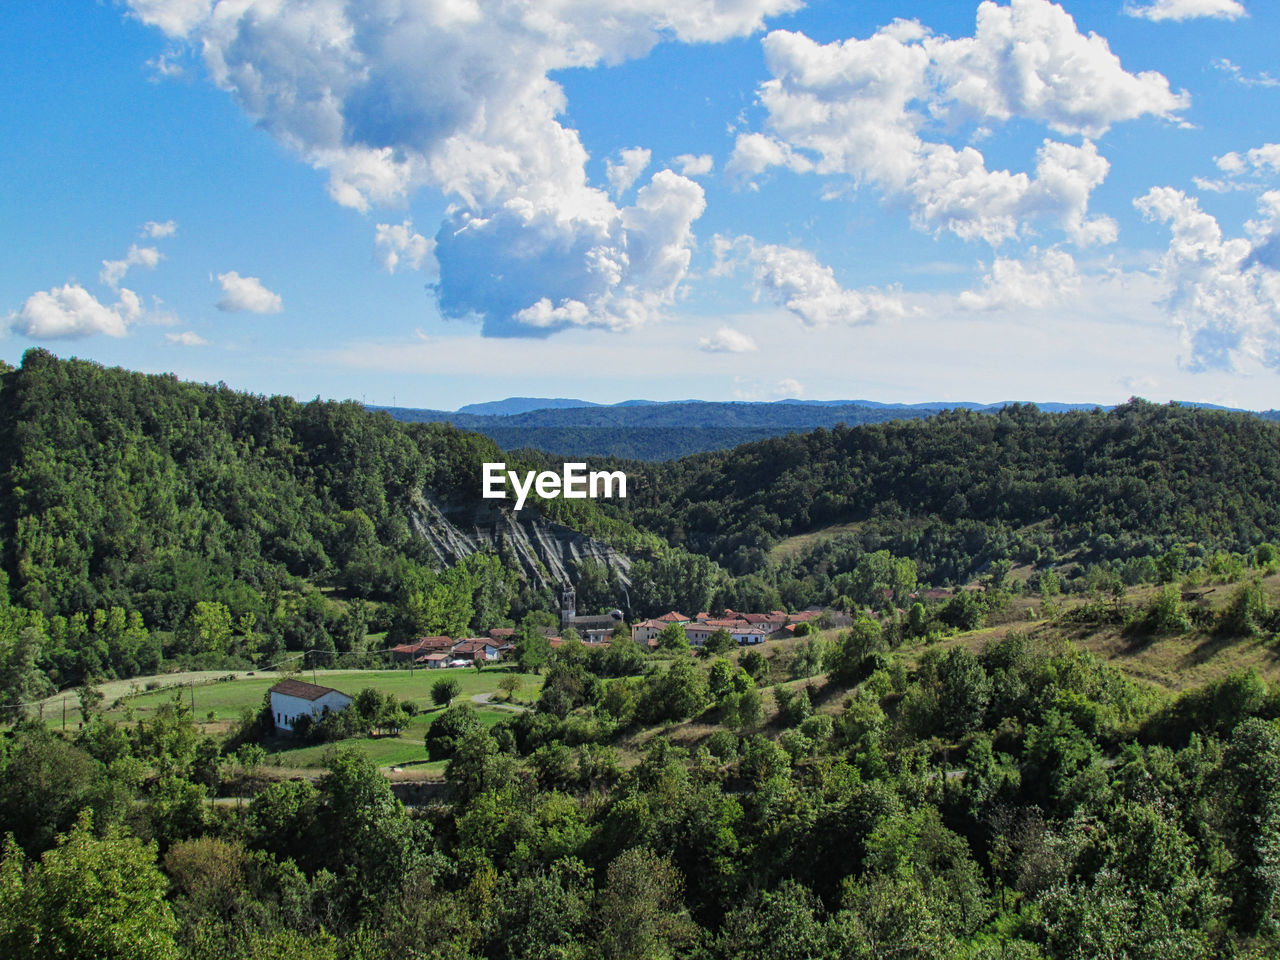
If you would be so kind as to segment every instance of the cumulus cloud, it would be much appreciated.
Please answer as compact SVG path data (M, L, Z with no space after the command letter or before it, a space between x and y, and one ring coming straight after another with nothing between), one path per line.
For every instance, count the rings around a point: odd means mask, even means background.
M545 335L571 326L618 330L632 329L648 321L670 301L688 269L693 241L691 225L706 207L702 187L670 170L662 170L637 192L635 204L619 210L600 195L600 204L567 224L553 211L513 203L484 218L461 211L442 227L436 238L442 281L436 288L441 311L447 317L462 319L478 314L484 321L484 331L491 336Z
M703 351L716 353L741 353L757 351L758 347L755 342L749 335L725 326L718 329L715 334L709 337L700 338L699 345Z
M744 263L751 267L755 299L764 299L783 307L809 327L821 327L833 324L869 324L879 320L902 318L908 311L897 288L884 291L874 288L864 290L846 289L840 285L831 267L821 264L810 252L787 246L755 243L754 239L746 236L730 239L717 235L714 239L716 262L715 273L728 274Z
M1247 16L1247 12L1240 0L1152 0L1146 4L1125 4L1124 11L1125 15L1156 21L1172 20L1181 21L1197 18L1212 18L1232 20Z
M19 311L10 314L7 320L11 329L33 339L73 339L102 334L117 338L125 336L129 324L142 315L140 300L132 290L120 289L118 303L106 306L80 285L69 283L46 291L40 291L28 297Z
M171 219L163 222L153 221L147 221L143 226L141 232L142 236L152 239L161 239L173 236L177 230L177 222Z
M166 333L164 336L166 342L174 345L191 347L208 345L209 341L192 331L184 331L175 333Z
M1200 190L1211 192L1225 192L1241 190L1260 189L1264 182L1280 170L1280 144L1264 144L1263 146L1251 149L1242 154L1233 151L1215 158L1215 164L1225 176L1217 179L1194 177L1193 181Z
M1051 249L1041 252L1033 247L1027 260L996 258L982 279L979 288L961 293L957 301L963 309L977 310L1040 309L1062 302L1080 290L1081 280L1074 258L1063 250Z
M664 218L640 202L621 209L585 176L587 154L577 133L559 121L567 106L563 89L549 77L552 72L642 57L659 41L715 42L762 29L765 17L798 8L801 0L691 0L673 7L664 0L569 0L555 4L410 1L375 4L340 4L327 0L299 0L289 3L211 3L198 0L129 0L134 15L202 53L208 73L262 127L329 177L329 192L337 202L360 210L404 201L420 187L439 189L455 204L436 237L441 273L434 292L446 313L482 320L487 334L538 333L568 325L626 326L650 317L672 292L670 268L689 258L667 242L672 235L686 236L685 206ZM670 200L678 190L657 175L647 185ZM547 285L530 284L533 264L546 269ZM512 256L512 262L473 259L500 252Z
M1107 242L1116 238L1114 222L1087 216L1088 197L1110 168L1091 140L1115 124L1145 116L1172 119L1190 103L1186 95L1173 93L1166 78L1157 72L1127 73L1102 36L1080 34L1070 14L1047 0L1014 0L1006 7L988 1L979 5L974 36L956 39L934 36L918 23L898 20L867 38L821 44L800 33L774 30L763 41L767 67L773 77L759 88L770 131L739 134L727 170L740 177L752 177L773 166L846 177L856 184L871 183L888 196L905 201L917 227L997 243L1019 234L1027 223L1041 220L1062 228L1076 244ZM1059 134L1083 137L1081 145L1045 140L1037 155L1034 174L988 169L984 155L970 144L958 148L929 133L933 127L957 130L970 125L976 137L1015 118L1036 122Z
M1167 293L1162 304L1182 330L1190 370L1201 371L1213 369L1232 370L1239 359L1253 360L1273 368L1280 368L1280 191L1265 192L1259 200L1259 217L1247 223L1247 237L1225 238L1216 218L1200 209L1198 201L1171 187L1156 187L1134 203L1147 219L1169 224L1172 240L1156 271Z
M620 196L632 186L649 164L652 152L646 148L634 147L620 151L620 161L606 160L607 178L615 195Z
M225 312L248 312L262 314L282 312L284 306L280 296L266 288L257 277L248 276L242 277L234 270L216 275L224 295L216 304L217 308Z
M696 155L692 154L682 154L675 157L674 161L680 168L680 173L687 177L702 176L711 173L714 167L713 157L709 154Z
M140 266L153 270L164 256L155 247L140 247L136 244L132 244L123 260L103 260L99 278L102 283L114 289L119 285L131 267Z
M434 267L435 240L427 238L415 231L411 220L407 219L398 225L377 223L375 237L376 255L381 266L389 273L394 273L398 266L403 264L415 271L421 269L427 260Z

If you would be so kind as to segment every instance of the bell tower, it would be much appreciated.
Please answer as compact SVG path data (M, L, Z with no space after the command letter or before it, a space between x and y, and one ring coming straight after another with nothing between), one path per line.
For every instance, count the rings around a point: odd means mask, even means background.
M565 582L561 588L561 630L570 626L576 615L576 601L575 592L571 584Z

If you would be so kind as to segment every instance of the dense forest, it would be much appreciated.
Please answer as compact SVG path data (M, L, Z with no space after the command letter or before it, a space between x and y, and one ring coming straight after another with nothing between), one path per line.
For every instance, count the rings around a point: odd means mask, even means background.
M925 418L940 412L941 407L874 405L860 403L828 404L719 402L681 402L656 404L550 408L500 415L381 407L394 418L407 422L443 422L488 436L504 449L531 448L561 456L617 457L644 461L667 460L707 451L723 450L756 440L839 424L854 425L908 418Z
M226 740L202 732L180 697L131 723L96 714L70 739L28 720L0 740L0 828L9 834L0 863L0 955L29 958L401 960L405 958L783 960L902 957L935 960L1272 957L1280 947L1280 696L1254 673L1236 673L1176 697L1163 696L1045 631L996 635L981 644L902 641L867 617L833 640L818 636L767 651L697 659L675 645L651 658L621 635L603 657L570 644L552 652L535 706L487 726L466 703L437 709L422 750L445 771L431 800L406 807L383 774L355 746L335 746L320 777L281 779L262 766L261 718L248 714ZM1107 605L1107 615L1147 634L1169 597ZM1275 599L1261 596L1252 629L1275 642ZM384 709L378 697L362 692L347 714ZM1232 604L1207 628L1236 631Z
M422 534L432 508L478 504L480 462L507 459L513 468L559 468L549 454L526 448L506 454L481 435L437 423L403 423L353 404L260 397L28 351L21 368L0 373L0 557L3 648L0 678L13 701L91 678L151 673L162 663L206 667L267 664L302 651L320 651L329 663L422 634L462 635L511 625L556 609L551 575L522 568L500 536L483 551L443 564ZM887 592L898 602L918 586L957 584L1023 570L1008 587L1081 589L1105 575L1130 583L1168 581L1224 551L1242 553L1269 539L1280 521L1280 427L1250 415L1133 402L1111 411L1047 413L1016 405L997 412L949 411L924 419L817 430L660 464L594 460L629 472L628 500L537 500L525 511L605 544L627 560L626 568L580 558L567 565L584 613L621 607L631 620L672 610L879 609ZM830 407L779 405L803 415ZM598 419L616 408L587 408Z
M731 448L749 442L840 425L850 427L900 420L928 418L952 409L994 414L1013 404L927 403L901 405L856 401L703 402L699 401L656 403L634 401L609 406L561 400L538 401L527 398L466 407L456 412L398 407L372 407L405 422L443 422L488 436L504 449L531 448L555 455L623 458L644 461L660 461ZM1083 404L1044 403L1036 405L1041 411L1055 413L1112 408ZM1280 419L1280 411L1272 410L1251 415L1274 421ZM1188 408L1239 411L1199 404L1183 404Z
M1043 413L1029 406L1011 406L993 414L956 410L923 420L814 431L651 466L624 506L636 523L725 566L733 575L757 571L769 564L771 549L793 536L835 528L789 554L781 575L822 580L848 570L860 555L882 549L917 561L922 581L964 583L991 562L1008 559L1016 564L1119 563L1134 557L1158 557L1177 546L1199 556L1217 549L1244 550L1268 538L1280 522L1280 425L1244 414L1133 401L1109 411Z
M0 591L0 672L17 691L153 671L163 659L197 666L233 661L271 663L285 652L312 649L338 654L362 650L369 634L463 633L507 624L555 605L549 575L532 580L497 545L446 569L421 533L428 497L437 505L477 503L481 462L508 459L490 439L440 424L403 424L354 404L270 398L100 366L30 350L19 369L0 373L0 561L6 581ZM690 580L708 581L713 571L706 558L689 557L585 500L538 501L544 518L600 540L640 561L638 599L665 600ZM618 590L616 575L603 577L599 590Z
M1113 411L1049 414L1025 407L818 431L658 465L623 464L635 476L627 502L540 501L532 508L629 556L628 580L596 560L574 566L580 608L609 609L623 592L628 614L825 604L826 613L763 645L740 648L722 631L694 649L683 625L669 624L649 650L620 622L605 646L547 638L554 598L497 546L444 565L421 535L425 504L473 504L482 460L549 467L542 452L501 453L490 439L445 425L400 423L348 403L296 403L30 353L0 377L0 714L0 956L41 960L675 960L1010 960L1260 960L1280 953L1280 690L1252 669L1207 669L1183 690L1147 684L1083 646L1102 637L1121 651L1176 649L1194 666L1233 650L1273 677L1280 634L1279 426L1237 414L1130 403ZM459 635L504 624L515 631L514 663L476 665L507 706L460 697L456 671L395 696L374 679L407 672L363 670L349 706L282 733L267 702L225 722L193 714L194 689L105 700L98 681L194 666L260 671L293 651L327 652L326 666L426 632ZM417 779L393 783L370 754L413 722ZM74 684L78 721L47 724L34 702ZM320 770L271 763L299 745L324 753ZM980 580L932 599L922 585Z

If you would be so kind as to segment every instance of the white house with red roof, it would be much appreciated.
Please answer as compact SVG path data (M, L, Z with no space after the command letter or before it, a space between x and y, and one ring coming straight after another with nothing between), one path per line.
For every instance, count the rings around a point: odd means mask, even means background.
M326 712L339 712L352 703L352 697L335 689L294 679L287 679L279 682L269 689L272 716L276 729L290 731L299 717L307 714L314 720L318 719Z

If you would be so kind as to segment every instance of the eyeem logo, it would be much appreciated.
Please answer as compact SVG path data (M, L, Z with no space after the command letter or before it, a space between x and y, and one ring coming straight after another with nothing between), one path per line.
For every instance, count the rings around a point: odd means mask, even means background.
M539 497L546 499L563 498L613 498L616 484L618 498L626 498L626 475L621 471L595 471L588 474L586 463L564 463L562 475L548 470L537 474L533 471L527 471L522 481L516 471L507 471L505 462L482 464L482 497L493 499L505 499L508 495L505 488L509 478L516 495L515 511L521 510L530 492L535 491Z

